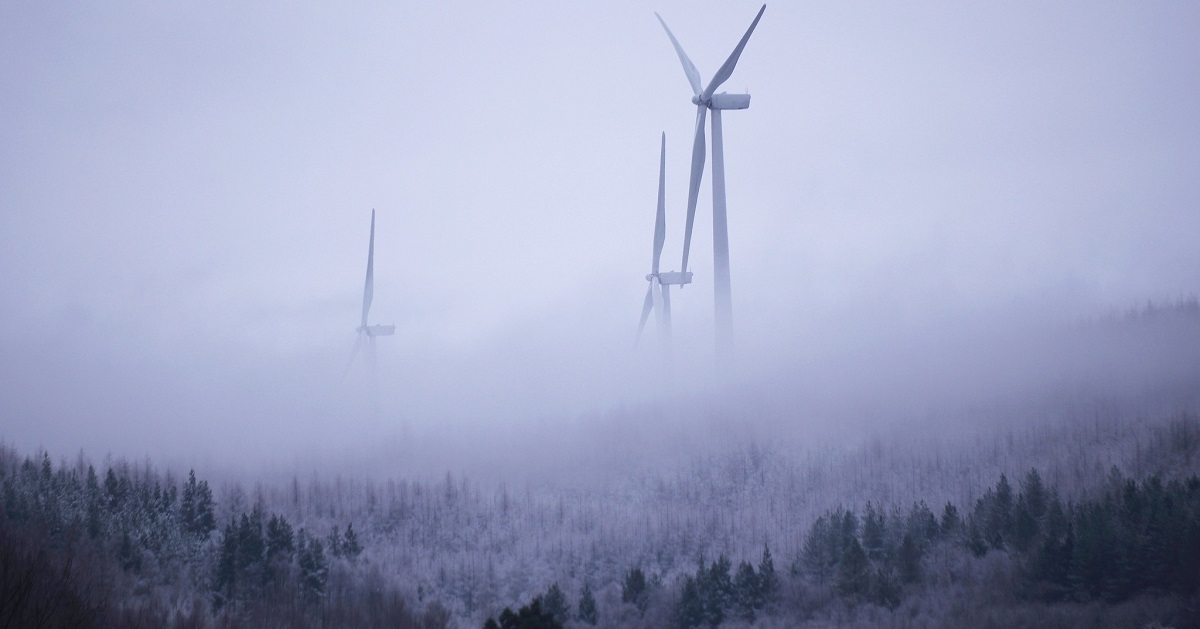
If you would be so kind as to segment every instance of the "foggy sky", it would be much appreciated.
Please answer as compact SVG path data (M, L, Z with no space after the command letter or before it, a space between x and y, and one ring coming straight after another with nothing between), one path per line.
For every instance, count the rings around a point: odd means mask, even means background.
M712 389L711 187L706 171L691 250L695 284L674 294L676 374L662 379L652 333L635 351L633 338L650 263L660 131L667 134L667 238L662 268L678 269L694 113L686 78L652 11L660 12L707 81L754 17L756 2L530 3L510 8L451 2L301 8L287 3L45 3L20 0L0 6L0 437L18 447L196 460L232 453L270 456L451 424L457 430L594 414ZM1195 3L880 3L771 3L724 90L752 94L751 108L723 116L739 381L788 385L835 361L842 379L872 381L882 351L893 366L907 355L941 353L932 336L1009 333L1195 294L1200 273L1200 183L1200 10ZM397 336L379 340L378 412L360 364L342 379L358 320L371 208L378 212L372 323L396 323Z

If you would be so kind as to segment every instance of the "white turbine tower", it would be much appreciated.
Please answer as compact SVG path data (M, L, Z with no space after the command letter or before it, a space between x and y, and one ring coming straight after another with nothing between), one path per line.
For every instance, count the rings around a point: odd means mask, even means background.
M671 329L669 285L683 285L691 282L692 272L660 272L660 259L665 236L665 132L661 138L658 198L653 247L651 273L645 277L649 284L638 329L639 340L651 311L655 312L657 325L665 360L669 362Z
M721 111L729 109L747 109L751 97L747 94L713 94L731 75L746 44L766 8L765 3L731 54L712 78L707 87L702 89L700 74L661 17L655 13L667 34L680 59L694 94L692 101L697 107L682 264L682 273L687 271L691 236L699 188L701 182L706 150L704 124L706 115L710 110L713 144L712 182L713 196L714 291L717 360L727 366L733 358L733 330L726 209Z
M347 365L347 372L360 351L366 346L368 368L374 377L376 364L375 337L393 335L395 331L395 325L368 325L368 314L373 298L373 260L375 217L375 210L372 208L370 235L367 266L363 297L363 302L360 325L357 329L358 336L350 360Z

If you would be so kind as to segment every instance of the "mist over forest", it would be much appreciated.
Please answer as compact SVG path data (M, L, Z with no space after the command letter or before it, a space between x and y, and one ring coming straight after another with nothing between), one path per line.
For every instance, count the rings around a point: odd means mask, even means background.
M96 622L143 626L407 626L416 627L495 626L1043 626L1048 616L1061 626L1192 626L1200 574L1200 426L1196 383L1200 377L1200 308L1192 298L1059 325L1043 338L984 343L945 337L937 359L917 360L858 372L863 388L832 386L836 378L807 384L792 371L751 378L693 399L646 400L603 412L505 421L484 427L453 419L439 430L410 428L354 449L314 451L292 462L220 463L184 469L169 462L2 449L4 589L15 594L6 621L71 626ZM978 365L956 351L991 357Z

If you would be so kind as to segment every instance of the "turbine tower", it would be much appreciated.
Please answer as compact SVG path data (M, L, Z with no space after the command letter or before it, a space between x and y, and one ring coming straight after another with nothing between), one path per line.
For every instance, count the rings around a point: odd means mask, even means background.
M731 109L747 109L751 97L747 94L713 94L731 75L746 44L766 8L765 3L731 54L714 75L708 85L702 89L700 74L661 17L655 13L678 55L694 94L692 101L697 107L682 263L682 272L686 273L690 249L690 243L699 188L701 182L706 151L704 126L706 115L710 110L713 148L712 179L713 203L714 289L714 305L716 336L716 355L719 363L729 365L733 358L733 331L725 189L721 111Z
M645 276L649 284L638 329L639 341L651 311L655 312L657 325L665 362L669 364L670 358L670 342L671 330L669 285L684 285L691 282L692 272L660 272L660 259L665 236L665 132L661 137L658 199L654 235L651 273Z
M379 336L389 336L395 334L395 325L368 325L368 314L373 298L373 259L375 220L375 210L372 209L368 258L364 288L362 310L360 324L357 329L357 339L346 369L347 371L365 344L367 356L367 367L374 378L376 365L375 338Z

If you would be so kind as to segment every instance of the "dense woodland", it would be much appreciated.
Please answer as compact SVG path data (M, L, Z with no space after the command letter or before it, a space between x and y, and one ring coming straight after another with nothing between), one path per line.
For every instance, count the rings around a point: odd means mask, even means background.
M1200 420L1192 403L1194 372L1129 395L1053 397L993 412L1003 419L951 436L868 435L856 444L785 448L743 442L694 456L683 464L637 469L610 483L582 485L490 482L449 473L431 478L294 477L288 483L210 483L204 470L159 470L151 462L91 461L84 452L68 461L0 446L0 627L172 626L177 627L507 627L1087 626L1200 627ZM1133 324L1181 315L1147 310Z

